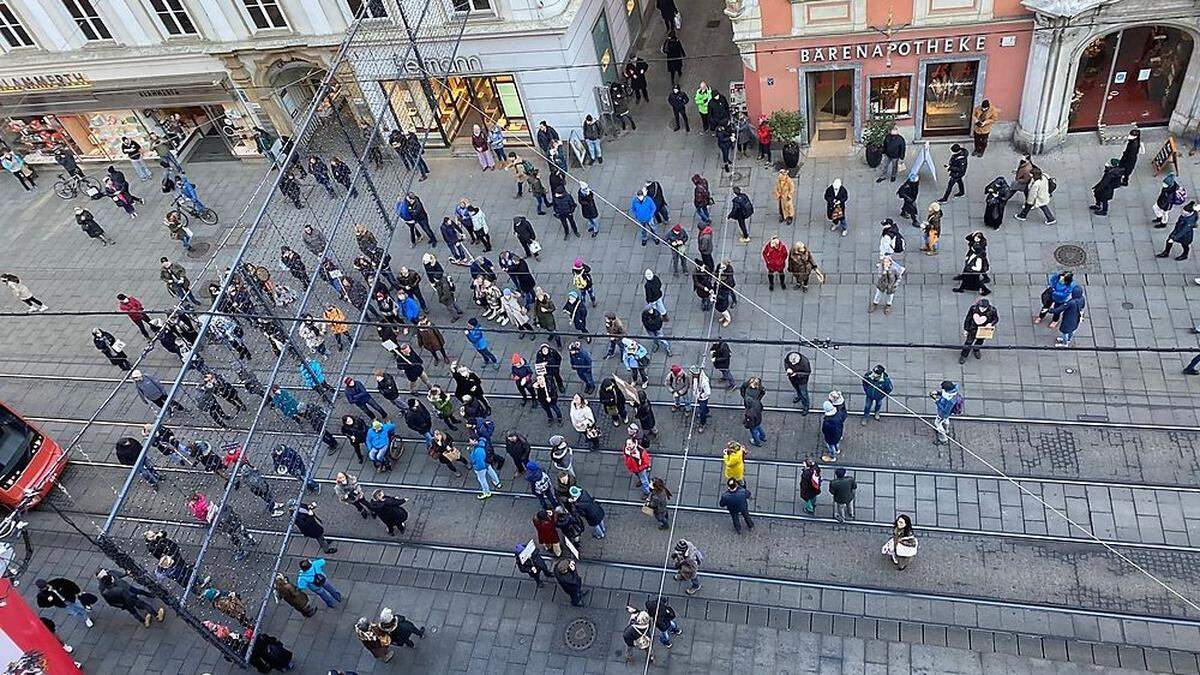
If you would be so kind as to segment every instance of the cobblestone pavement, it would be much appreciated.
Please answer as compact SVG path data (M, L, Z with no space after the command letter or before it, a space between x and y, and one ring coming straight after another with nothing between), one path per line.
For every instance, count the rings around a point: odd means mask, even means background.
M615 207L602 209L600 238L562 241L554 218L535 215L530 197L514 200L512 174L480 173L473 157L430 157L434 177L416 186L435 220L466 195L487 212L497 252L518 246L507 225L515 215L530 215L545 249L532 271L560 303L569 288L569 261L580 255L595 269L599 302L588 323L596 330L609 310L638 332L642 268L656 268L665 280L673 336L703 338L710 328L685 278L671 275L669 254L660 246L640 247L623 212L633 191L649 178L663 182L673 215L694 235L689 176L704 172L722 203L736 181L758 205L747 247L719 217L717 251L734 262L743 299L722 337L792 341L785 324L814 339L861 344L810 354L815 401L833 387L847 392L851 411L841 461L858 479L856 522L837 525L824 495L813 517L797 507L798 462L821 451L819 415L800 416L780 367L784 346L737 347L732 368L739 378L759 373L767 387L766 445L754 452L746 470L759 530L738 539L715 504L721 488L720 447L731 438L744 439L736 392L715 391L708 432L688 435L688 419L669 412L661 382L669 363L698 363L703 345L676 339L671 360L655 353L649 373L660 427L653 472L680 486L675 535L699 541L707 554L704 589L690 599L667 577L685 632L652 669L674 672L1089 672L1116 668L1196 673L1200 627L1191 606L1132 570L1134 562L1193 599L1200 567L1200 464L1195 453L1199 383L1178 373L1195 346L1195 263L1153 258L1165 235L1146 222L1158 186L1145 161L1102 219L1086 210L1102 162L1120 151L1083 136L1038 161L1058 178L1057 226L1011 220L989 236L1001 345L1052 345L1053 332L1030 321L1056 246L1077 244L1087 258L1077 269L1090 305L1074 350L994 351L958 366L957 351L916 345L954 345L969 298L947 292L962 261L964 234L982 226L981 190L995 175L1011 175L1017 155L1000 142L969 166L968 197L947 204L940 255L918 255L915 230L908 229L907 272L892 315L866 314L880 220L899 211L892 183L878 184L858 157L807 160L798 172L797 225L785 228L772 215L773 170L744 157L733 176L722 176L712 137L670 131L664 75L652 70L653 103L634 110L639 128L605 144L605 164L572 171ZM583 576L593 593L586 609L569 608L559 591L539 590L511 568L510 546L529 537L530 499L518 483L484 505L411 443L394 473L362 469L345 447L320 463L319 480L347 469L412 501L410 532L391 540L323 492L319 500L340 547L330 571L350 597L344 608L304 621L277 606L268 609L266 629L295 647L304 674L334 667L361 672L637 672L620 655L623 606L658 591L667 536L638 512L639 492L613 452L623 433L605 425L604 451L577 456L579 479L609 510L609 538L584 544ZM171 300L157 277L159 256L179 257L200 284L218 275L245 231L236 214L258 207L253 194L266 166L250 162L195 164L188 171L222 222L198 233L218 259L206 273L168 237L160 221L167 202L152 181L137 186L148 203L132 221L105 201L88 204L118 242L104 248L78 232L69 208L46 188L26 194L12 181L0 181L8 216L0 233L0 270L18 273L53 310L112 310L116 292L134 293L152 308ZM58 316L1 316L0 395L60 439L70 438L110 391L116 371L93 350L87 331L99 324L135 346L143 343L123 316ZM67 617L55 617L89 672L226 672L213 651L175 628L147 630L106 609L90 632ZM84 438L56 503L90 517L106 512L122 473L112 465L112 442L153 412L123 390ZM430 635L387 667L374 663L351 635L351 620L387 605L430 627ZM30 577L51 572L86 580L103 559L47 512L32 515L38 547ZM828 280L807 292L767 290L758 253L766 237L809 241ZM927 392L947 377L964 384L969 406L954 435L972 452L931 446L931 430L900 407L929 414ZM901 574L887 568L876 551L897 511L913 514L923 540L919 563ZM889 365L897 398L881 422L855 425L862 401L856 376L877 362ZM497 421L530 437L542 459L549 429L540 414L498 394ZM822 189L836 176L850 189L850 236L837 238L824 227ZM361 377L391 361L368 337L355 356L351 371ZM593 645L576 651L563 640L567 625L582 617L597 626ZM736 62L711 60L703 73L686 72L688 90L702 76L719 85L737 72ZM179 367L173 356L152 352L144 366L168 383ZM480 365L458 330L446 330L451 357ZM391 247L396 265L420 266L403 233ZM512 336L492 333L500 357L532 348ZM1114 545L1124 561L1067 523L1055 509ZM599 378L616 369L599 340L592 345ZM510 394L506 374L486 372L488 392ZM695 10L684 35L690 54L704 24ZM1091 346L1178 349L1177 353L1085 351ZM1192 190L1196 166L1184 158L1180 180ZM287 566L316 548L295 540ZM925 180L922 199L933 200L942 189ZM180 541L195 542L194 531L178 526ZM431 306L434 322L449 322L441 307ZM1013 483L995 476L993 466L1017 478ZM1148 147L1163 137L1148 129Z

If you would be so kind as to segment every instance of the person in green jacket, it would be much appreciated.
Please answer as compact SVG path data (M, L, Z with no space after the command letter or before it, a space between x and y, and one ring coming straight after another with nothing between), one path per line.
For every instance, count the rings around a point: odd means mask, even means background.
M709 103L712 97L712 91L708 86L706 82L702 81L694 96L694 101L698 110L702 123L702 129L701 133L704 134L710 131L709 118Z

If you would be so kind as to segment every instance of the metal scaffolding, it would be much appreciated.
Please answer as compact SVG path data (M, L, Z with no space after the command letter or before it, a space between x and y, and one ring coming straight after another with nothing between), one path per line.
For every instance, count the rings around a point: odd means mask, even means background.
M182 365L159 414L142 439L141 454L117 494L97 544L120 567L149 588L232 661L247 666L254 640L267 614L274 574L282 570L296 526L294 513L304 509L313 471L338 444L327 428L363 326L351 323L346 346L338 335L335 350L315 351L300 331L321 325L325 314L362 322L390 256L386 255L395 232L394 198L408 192L428 130L436 129L429 64L452 63L468 16L422 0L375 0L365 3L292 139L282 138L268 197L249 226L229 267L207 285L211 293L201 301L224 313L261 315L254 319L181 311L166 322L182 345ZM406 132L388 100L410 82L418 82L431 103L416 132L398 144L396 131ZM219 611L211 600L233 592L248 610L241 618ZM270 360L269 376L262 382L247 365ZM300 265L281 265L283 247L299 253ZM188 472L157 472L153 465L166 462L188 467ZM183 431L215 423L218 433ZM185 374L203 385L186 386Z

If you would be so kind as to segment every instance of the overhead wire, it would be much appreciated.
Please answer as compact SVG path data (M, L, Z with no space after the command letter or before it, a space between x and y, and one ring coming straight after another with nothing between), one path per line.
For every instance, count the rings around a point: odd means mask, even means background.
M948 442L970 456L1023 494L1040 503L1049 511L1062 519L1089 539L1093 540L1114 556L1195 611L1200 613L1200 604L1186 596L1143 566L1096 535L1087 527L1073 519L1063 510L1051 504L1040 495L1032 491L1002 469L953 436L948 436ZM732 293L763 314L787 332L793 334L801 344L814 349L855 378L862 380L862 375L847 363L840 359L829 349L813 340L736 288L726 286ZM653 230L639 223L623 209L619 208L598 191L592 190L596 198L663 245L667 241ZM936 434L937 430L934 424L893 395L884 393L885 397L917 422ZM552 167L557 166L552 159L538 148L519 138L518 142L529 148ZM668 252L684 259L688 263L692 263L685 254L667 245ZM468 101L468 106L473 107L486 119L492 119L472 101ZM705 270L717 285L724 285L714 271ZM583 182L567 169L562 173L576 183ZM432 79L439 79L438 75L430 73L426 70L423 74ZM650 666L647 660L645 674Z

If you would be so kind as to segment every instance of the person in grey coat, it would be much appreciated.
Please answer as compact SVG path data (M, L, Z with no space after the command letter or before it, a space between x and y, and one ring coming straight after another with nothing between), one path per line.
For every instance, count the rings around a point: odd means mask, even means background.
M168 391L156 379L140 370L135 370L130 374L135 385L139 398L145 403L160 409L167 403ZM177 401L170 401L171 408L170 412L186 411L185 407Z

